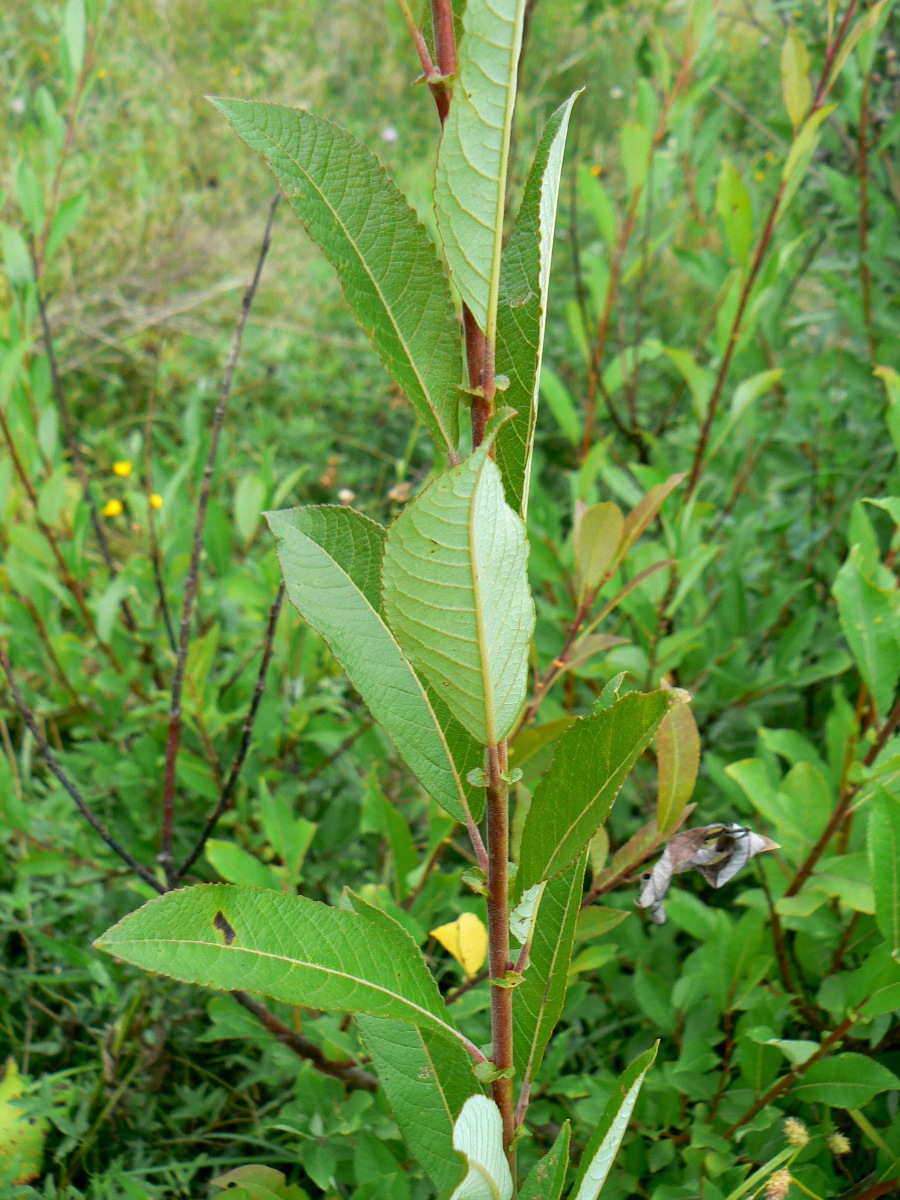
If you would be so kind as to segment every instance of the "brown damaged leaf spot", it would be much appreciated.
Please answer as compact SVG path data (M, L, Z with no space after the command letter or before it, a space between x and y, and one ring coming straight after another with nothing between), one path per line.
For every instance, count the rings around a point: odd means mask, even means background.
M231 946L236 938L236 932L227 920L221 910L218 910L213 919L213 924L224 936L226 946Z

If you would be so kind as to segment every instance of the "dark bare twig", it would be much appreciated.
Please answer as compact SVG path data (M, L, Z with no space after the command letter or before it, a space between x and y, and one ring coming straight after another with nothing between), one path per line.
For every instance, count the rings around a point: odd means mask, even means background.
M379 1085L376 1076L351 1062L333 1062L326 1057L319 1046L301 1034L291 1029L259 1001L242 991L231 992L234 999L257 1018L261 1024L281 1042L303 1059L310 1061L319 1071L338 1079L350 1088L375 1092Z
M782 201L788 182L782 179L771 204L750 268L742 286L735 314L732 321L727 344L717 374L696 447L686 489L685 502L690 500L701 478L712 427L730 370L731 364L741 336L741 328L751 296L773 239ZM824 103L835 58L846 37L858 0L850 0L848 7L835 40L827 55L811 105L804 119L807 120L820 109Z
M73 801L80 812L99 836L137 875L161 894L167 890L156 877L130 854L109 831L86 802L78 787L70 778L49 746L30 708L27 704L18 686L5 648L0 644L0 662L16 705L24 722L34 738L40 753L48 768Z
M163 809L160 860L170 884L177 876L174 860L174 815L176 770L182 725L181 703L193 615L200 582L199 570L205 522L220 437L247 320L259 283L270 245L273 224L280 197L280 192L272 201L253 277L244 295L225 370L219 398L214 414L210 444L200 490L190 563L185 588L175 672L172 687L163 789Z
M173 881L181 879L201 854L208 839L214 832L217 822L230 805L239 776L249 751L255 721L265 688L267 671L272 657L275 632L286 589L282 583L270 610L263 647L263 654L251 702L243 723L241 740L216 806L206 823L201 834L190 853L173 875Z

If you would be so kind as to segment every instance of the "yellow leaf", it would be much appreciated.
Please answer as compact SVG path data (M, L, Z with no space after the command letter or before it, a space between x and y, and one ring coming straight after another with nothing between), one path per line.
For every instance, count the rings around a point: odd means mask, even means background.
M441 926L431 931L431 935L453 956L470 978L478 973L486 961L488 946L488 933L482 921L474 913L464 912L454 921Z
M16 1102L25 1089L14 1060L10 1057L6 1063L4 1073L0 1079L0 1175L6 1176L13 1171L12 1184L24 1183L36 1178L40 1173L45 1132L45 1123L27 1115L25 1110Z
M808 75L810 67L810 59L808 51L795 27L791 26L788 30L782 49L781 58L781 70L784 101L789 117L795 130L799 127L809 109L812 98L812 90Z

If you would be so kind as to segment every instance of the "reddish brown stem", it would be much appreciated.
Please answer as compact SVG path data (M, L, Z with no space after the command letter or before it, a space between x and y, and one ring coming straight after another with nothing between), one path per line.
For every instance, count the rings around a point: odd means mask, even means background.
M487 905L489 941L489 963L492 982L491 1003L494 1067L503 1075L492 1083L493 1096L503 1119L504 1146L514 1173L515 1161L512 1143L515 1126L512 1073L513 1053L512 989L498 984L512 967L509 956L509 903L508 899L509 815L508 785L503 777L506 771L507 749L505 743L488 747L487 827L488 838Z
M859 265L863 313L871 361L876 362L876 343L873 320L872 291L872 279L868 261L869 199L868 148L868 134L871 81L871 71L864 77L858 132L858 168L860 187L860 205L858 222L859 238Z
M731 1127L722 1135L727 1139L731 1138L737 1130L749 1121L759 1112L781 1096L785 1092L816 1063L825 1057L829 1052L846 1034L858 1018L855 1010L847 1016L821 1043L818 1050L805 1062L796 1064L789 1073L774 1083L764 1095L757 1099Z

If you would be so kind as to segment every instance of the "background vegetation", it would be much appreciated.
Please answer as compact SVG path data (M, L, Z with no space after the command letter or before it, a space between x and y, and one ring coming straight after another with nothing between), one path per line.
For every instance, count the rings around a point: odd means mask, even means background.
M584 1144L623 1065L659 1037L663 1042L606 1196L717 1200L760 1192L787 1163L793 1195L876 1197L896 1188L900 1155L896 847L900 842L896 689L900 660L896 572L900 407L897 291L900 115L895 17L879 6L828 97L817 90L846 10L823 4L539 3L532 6L514 158L520 181L547 113L579 85L561 203L530 527L532 580L538 597L536 722L521 735L519 807L554 735L624 670L630 687L669 681L692 691L703 756L689 823L745 821L782 845L719 892L692 874L668 901L669 924L655 929L633 910L633 881L657 841L655 764L647 755L592 855L593 877L560 1033L547 1053L522 1159L534 1161L567 1116ZM0 640L37 731L109 832L147 871L156 872L174 651L216 401L243 290L253 271L274 186L202 96L222 93L306 106L339 121L372 146L428 222L437 123L399 11L358 3L115 3L88 16L80 71L78 6L12 2L0 16L3 256L0 290ZM486 993L428 932L483 903L461 880L468 863L454 833L405 772L318 638L287 608L277 618L271 661L259 670L279 575L263 509L347 499L386 523L430 474L430 448L345 309L333 276L283 205L245 337L212 479L198 604L185 680L183 747L177 763L176 858L188 855L238 760L244 765L230 804L191 876L291 888L335 903L345 881L400 917L423 947L475 1042L487 1040ZM9 1194L103 1198L207 1195L207 1182L240 1163L271 1163L312 1196L426 1197L382 1095L371 1090L354 1027L338 1017L277 1008L268 1029L235 1001L122 969L90 948L95 936L153 892L100 841L45 762L7 682L0 694L0 1039L29 1083L24 1103L47 1142L39 1175ZM603 639L570 654L577 608L571 531L579 503L614 501L629 511L651 487L685 474L594 610ZM784 179L798 113L818 101L832 105L809 168ZM6 1101L17 1088L10 1066L0 1094L0 1172L18 1117ZM245 762L240 749L259 677L265 682ZM57 380L43 335L39 297L46 303ZM786 34L799 66L781 78ZM97 543L84 478L108 549Z

